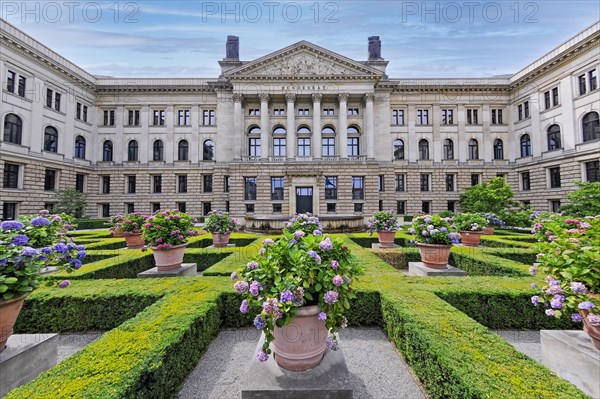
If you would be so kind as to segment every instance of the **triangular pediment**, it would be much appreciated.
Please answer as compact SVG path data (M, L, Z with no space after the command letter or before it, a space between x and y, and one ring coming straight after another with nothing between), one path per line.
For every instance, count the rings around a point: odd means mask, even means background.
M283 78L314 78L318 77L339 78L379 78L383 76L383 72L362 63L343 56L305 41L301 41L290 46L239 66L226 72L224 77L235 79L261 79L268 78L272 79Z

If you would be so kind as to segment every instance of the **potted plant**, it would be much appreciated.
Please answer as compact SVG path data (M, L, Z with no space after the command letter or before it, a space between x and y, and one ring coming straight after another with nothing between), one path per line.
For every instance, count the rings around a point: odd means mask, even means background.
M231 217L227 212L215 211L211 211L205 221L204 230L212 234L213 244L215 248L227 247L231 233L237 230L239 226L236 219Z
M398 223L398 217L396 213L392 211L379 211L373 215L373 217L368 219L369 225L369 234L371 235L375 232L377 232L379 242L382 248L390 248L394 246L394 240L396 231L400 230L401 228Z
M118 238L124 237L125 235L123 230L121 226L121 223L125 216L125 214L124 213L120 213L116 215L111 217L108 224L110 225L110 233L113 237Z
M535 222L533 231L538 239L537 248L539 252L537 256L539 266L530 268L531 273L535 275L540 271L545 275L545 285L540 288L534 283L532 288L538 288L538 292L530 299L534 305L543 307L547 316L559 318L566 315L575 323L584 322L584 329L590 337L594 346L600 351L600 271L600 217L587 217L580 219L571 218L555 214L541 217Z
M414 235L414 240L410 241L416 243L424 266L435 269L443 269L447 268L450 252L452 245L460 243L460 237L456 230L451 224L451 219L442 217L423 214L413 218L412 225L408 232Z
M139 212L134 212L122 216L124 217L122 219L119 223L119 228L124 236L127 244L127 248L131 249L135 249L140 248L144 245L144 240L142 236L142 228L147 218L148 217Z
M75 244L72 240L70 242L60 241L56 238L55 244L38 249L31 247L31 241L27 233L35 230L30 227L35 227L19 221L5 221L0 224L0 319L2 323L0 330L0 352L4 349L7 341L12 334L12 329L26 297L34 290L39 287L42 268L50 265L58 267L69 272L79 269L86 254L84 246ZM70 283L67 279L57 284L61 288L66 288ZM52 281L48 281L47 285L53 285ZM30 220L35 220L35 216L30 218Z
M165 271L178 269L182 263L188 237L195 236L200 233L194 229L194 223L192 217L177 210L157 211L155 214L147 218L143 226L143 238L153 251L153 254L158 271ZM145 250L144 246L141 250Z
M301 214L295 214L293 218L288 221L284 223L284 232L293 233L299 230L309 235L317 232L321 233L323 229L320 223L318 216L310 213L303 213Z
M486 220L486 226L483 230L483 234L486 235L493 235L495 230L495 227L501 228L505 226L505 222L493 213L486 213L482 215Z
M67 232L75 227L73 222L74 218L69 215L63 214L52 214L47 210L40 210L38 214L19 216L19 221L23 223L26 235L29 237L29 246L36 248L41 248L57 242L66 236Z
M487 225L486 219L481 215L474 213L460 213L454 216L453 221L454 226L459 230L462 244L466 246L479 246L484 227Z
M279 366L292 371L304 371L317 366L322 360L326 346L335 351L338 347L337 332L348 324L344 314L350 307L350 300L355 297L352 287L353 281L363 271L341 239L332 239L316 229L309 234L300 229L292 233L287 231L276 241L265 239L258 255L243 268L232 274L235 290L244 297L240 307L241 313L257 312L254 321L255 327L264 332L264 343L257 356L258 361L265 362L271 353L275 351L275 359Z

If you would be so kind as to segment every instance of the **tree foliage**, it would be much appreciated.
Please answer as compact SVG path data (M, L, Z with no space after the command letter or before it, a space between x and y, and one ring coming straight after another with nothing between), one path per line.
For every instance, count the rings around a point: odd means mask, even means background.
M580 217L600 215L600 182L584 182L576 181L573 183L580 188L566 196L568 197L569 204L565 205L560 208L560 211L568 215Z
M74 188L64 188L66 189L59 190L56 194L56 198L58 201L56 211L59 213L65 213L72 216L76 218L82 218L84 214L86 205L86 194L78 191Z
M506 210L511 206L516 205L512 200L514 195L509 184L505 182L504 178L500 177L496 177L489 182L476 185L467 188L465 192L460 195L459 204L462 211L475 213L479 212L484 213L501 213Z

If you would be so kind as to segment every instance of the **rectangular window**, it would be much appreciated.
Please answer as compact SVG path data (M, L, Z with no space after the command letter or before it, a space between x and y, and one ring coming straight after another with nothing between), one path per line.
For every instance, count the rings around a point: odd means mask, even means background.
M309 137L302 137L297 139L297 146L298 156L301 157L310 157L311 153L311 148L310 146L311 142L311 138Z
M335 138L333 137L323 137L322 140L322 156L325 157L334 157L335 155Z
M83 174L76 174L76 178L75 187L76 191L81 192L83 193L85 188L85 175Z
M449 109L442 109L442 118L441 123L444 125L452 125L453 123L453 110Z
M309 116L309 109L307 108L299 108L298 111L298 116Z
M252 157L260 157L261 155L261 139L259 138L249 138L249 156Z
M548 109L552 107L551 102L550 91L546 91L544 94L544 99L545 109Z
M456 212L455 211L456 205L455 207L456 201L447 201L447 210L448 210L452 212Z
M163 110L154 110L153 113L153 125L156 126L161 126L165 125L165 111Z
M178 175L178 193L186 193L188 192L187 183L187 175Z
M561 201L559 200L552 200L550 201L551 205L551 211L556 213L559 212L560 207L561 205Z
M421 174L420 177L420 191L425 192L430 190L429 184L430 176L429 174Z
M44 190L47 191L53 191L55 190L56 182L56 170L48 169L45 170Z
M392 125L404 125L404 110L392 110Z
M354 212L357 213L362 213L363 211L363 204L361 203L354 203Z
M85 122L89 121L88 120L88 106L84 105L83 104L82 119Z
M337 177L327 176L325 178L325 199L328 200L337 200Z
M126 203L126 209L127 213L131 213L135 212L135 204L133 203Z
M592 162L587 162L585 163L586 175L586 181L591 182L600 182L600 161L590 161Z
M467 124L470 125L478 125L478 110L476 109L469 109L465 112L467 112Z
M3 210L2 219L5 220L15 220L17 217L17 203L13 203L5 202L3 204Z
M152 205L152 213L154 213L160 211L161 207L161 204L159 203L154 203L150 204Z
M225 212L230 212L230 201L226 201L225 204Z
M578 77L579 95L582 95L586 93L587 91L586 79L586 75L584 74L583 74Z
M113 110L105 110L104 113L104 126L114 126L115 124L115 111Z
M336 211L336 203L327 203L327 213L335 213Z
M590 91L592 91L596 90L598 86L597 77L597 73L596 69L594 69L588 72L589 85Z
M499 125L503 124L502 111L502 109L492 109L491 112L491 123L494 125Z
M282 108L277 108L273 109L273 116L285 116L285 110Z
M185 213L186 213L186 202L177 202L177 208L180 212Z
M405 175L403 174L396 174L395 177L395 191L398 192L402 192L406 191L405 182Z
M428 110L424 110L421 109L417 110L417 125L429 125Z
M352 179L352 199L355 200L364 200L364 177L359 177L353 176Z
M49 211L51 212L53 211L55 207L55 203L44 203L44 209Z
M273 141L273 156L276 157L285 157L286 155L286 138L274 138Z
M110 183L111 177L109 176L102 176L102 194L110 194Z
M81 118L81 112L82 104L78 102L76 104L76 119L80 120Z
M19 165L11 164L6 162L4 165L3 188L19 188Z
M18 83L17 94L22 97L25 97L26 87L26 78L22 76L19 76Z
M358 116L359 114L359 108L348 108L347 111L347 115L350 116Z
M524 191L528 191L531 189L530 176L530 172L528 171L524 172L521 172L521 182L522 190Z
M271 180L271 199L280 201L284 200L284 177L272 177Z
M260 116L260 109L249 109L248 111L248 115L251 116Z
M397 201L397 209L396 213L399 215L405 215L406 213L406 202L404 201Z
M162 176L160 175L154 175L153 177L152 175L153 184L152 189L153 187L153 193L161 193L162 191Z
M451 192L455 191L455 185L454 183L455 179L455 175L453 174L446 174L446 179L445 177L446 185L446 190L447 192Z
M209 202L203 202L202 204L202 208L203 214L204 216L208 216L208 215L212 210L212 204Z
M53 97L54 97L53 94L54 94L53 90L49 89L47 89L46 96L46 107L52 107Z
M12 71L9 70L7 73L7 83L6 88L8 92L14 93L15 91L16 73Z
M136 175L130 175L128 176L127 177L127 192L130 194L135 194L136 192Z
M380 192L384 192L385 190L385 176L383 175L379 175L378 178L378 191Z
M61 108L61 94L57 92L55 92L54 108L55 110L60 112Z
M206 193L211 193L213 190L213 175L209 175L203 175L203 192Z
M334 116L334 109L332 108L324 108L323 111L323 116Z
M430 201L422 201L422 212L424 212L426 214L430 214Z
M529 106L529 102L527 101L525 101L523 105L524 109L524 118L526 119L530 117Z
M355 157L359 156L359 138L357 137L351 137L347 138L347 152L349 157Z
M523 106L524 105L520 104L518 106L518 121L523 120Z
M552 89L552 100L553 106L555 106L559 105L559 92L558 87L556 87Z
M256 185L256 177L245 177L244 179L245 183L244 188L245 186L244 195L244 199L247 200L255 201L256 199L257 186Z
M110 204L103 204L102 203L101 208L102 217L106 218L111 216L110 213Z
M140 122L140 111L138 110L129 110L128 113L128 126L139 126Z
M178 125L181 126L189 126L190 124L190 110L178 110Z
M275 203L277 204L272 204L273 213L278 213L278 214L282 213L282 204L280 203Z
M246 213L254 213L255 209L255 208L254 204L246 204L245 209L246 207Z
M561 186L561 182L560 167L552 167L554 168L549 168L550 184L550 188L560 188Z
M384 205L384 204L383 200L379 200L378 203L378 209L379 211L383 211Z
M224 176L224 192L228 193L229 191L230 193L230 176Z
M476 185L480 183L480 175L478 174L471 174L471 186L472 186Z

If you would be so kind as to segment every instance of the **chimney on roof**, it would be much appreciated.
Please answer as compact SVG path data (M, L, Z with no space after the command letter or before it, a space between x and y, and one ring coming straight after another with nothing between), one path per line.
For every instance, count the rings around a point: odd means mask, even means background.
M372 36L368 38L368 50L369 56L368 60L371 61L384 60L381 56L381 41L379 37L380 36Z
M225 59L228 60L235 61L239 61L239 37L237 36L233 36L229 35L228 37L227 35L226 51L226 55Z

